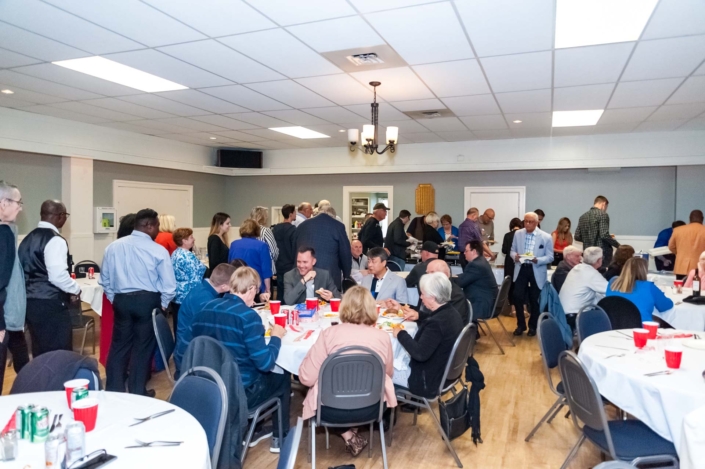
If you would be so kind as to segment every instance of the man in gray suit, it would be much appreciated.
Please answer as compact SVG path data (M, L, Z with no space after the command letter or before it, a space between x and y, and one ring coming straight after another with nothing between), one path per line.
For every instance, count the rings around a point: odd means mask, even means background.
M327 270L315 268L316 261L314 248L303 246L297 249L296 268L288 272L284 276L284 303L288 305L293 305L305 302L306 298L320 297L328 302L332 298L340 298L340 294Z
M361 286L369 290L378 303L382 300L393 299L403 304L408 302L407 286L405 280L389 270L386 266L386 262L388 258L386 251L382 248L372 248L367 253L369 274L363 277Z

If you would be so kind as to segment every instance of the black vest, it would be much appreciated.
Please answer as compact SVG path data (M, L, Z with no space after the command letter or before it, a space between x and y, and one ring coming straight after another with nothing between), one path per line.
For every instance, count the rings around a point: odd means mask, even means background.
M19 258L24 272L26 287L27 299L57 299L62 301L67 299L68 294L49 282L47 269L44 256L44 250L47 244L56 236L61 237L58 233L48 228L36 228L27 235L20 244L18 251ZM70 265L70 253L67 259L67 265Z

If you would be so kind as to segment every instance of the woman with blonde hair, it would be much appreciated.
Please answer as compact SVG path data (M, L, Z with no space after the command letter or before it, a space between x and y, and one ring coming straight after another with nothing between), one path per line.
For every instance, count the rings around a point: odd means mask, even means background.
M162 214L158 215L159 223L159 232L155 240L156 243L161 245L168 251L170 256L176 250L177 246L174 242L173 237L173 233L175 229L175 218L173 215Z
M641 315L642 321L652 321L652 314L655 307L660 313L673 308L673 303L654 283L647 280L647 261L638 257L632 257L625 262L620 276L615 278L610 281L606 292L606 296L619 296L627 299L637 306Z
M231 227L230 215L222 212L218 212L213 217L207 242L207 246L209 269L209 275L216 266L222 263L228 263L229 242L228 237L228 232Z
M441 225L440 218L436 212L432 211L426 215L424 221L425 223L423 229L423 242L432 241L439 245L444 242L444 240L438 230Z
M571 227L571 222L569 218L564 217L559 220L556 230L553 231L551 235L553 240L554 248L554 260L552 265L557 266L563 259L563 250L568 246L573 245L573 238L570 231Z
M256 206L251 211L250 218L256 221L260 227L260 234L258 239L266 243L268 247L270 258L271 258L272 270L273 275L277 273L275 265L279 255L279 250L272 230L266 226L268 223L269 212L267 208L263 206Z
M397 405L392 378L394 370L393 365L394 357L388 333L376 328L377 315L375 301L368 290L360 286L354 286L345 293L340 304L340 316L341 324L323 330L305 358L299 369L299 378L302 384L310 387L303 405L303 418L307 419L315 416L317 407L318 379L322 364L330 354L343 347L352 346L366 347L374 351L381 359L385 367L385 401L390 408ZM345 411L327 407L321 408L322 418L327 421L334 422L364 421L375 419L379 410L379 403L369 407L352 411ZM367 446L368 440L358 433L355 427L341 434L348 452L356 456Z

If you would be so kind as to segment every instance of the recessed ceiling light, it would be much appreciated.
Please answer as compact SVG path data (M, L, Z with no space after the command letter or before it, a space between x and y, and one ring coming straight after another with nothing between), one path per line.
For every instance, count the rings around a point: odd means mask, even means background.
M512 121L513 123L518 124L522 123L522 120L516 120Z
M659 0L558 0L556 15L555 48L563 48L631 41L637 41Z
M339 133L343 133L347 131L345 129L341 129L340 128Z
M128 66L97 56L85 58L53 62L53 64L136 89L146 92L157 92L188 89L187 87Z
M298 138L305 139L330 138L330 137L321 133L308 129L298 126L293 127L289 127L269 128L271 130L293 136Z
M216 140L216 137L210 137L211 140Z
M4 90L0 90L1 93L6 94L14 94L14 91L13 91L9 89L2 89Z
M553 114L552 127L591 126L596 124L605 110L583 110L581 111L554 111Z

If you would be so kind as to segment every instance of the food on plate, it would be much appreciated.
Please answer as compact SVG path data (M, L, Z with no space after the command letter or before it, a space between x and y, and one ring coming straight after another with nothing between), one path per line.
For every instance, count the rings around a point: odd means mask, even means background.
M271 333L272 329L270 328L268 328L265 332L264 337L271 337Z
M339 317L339 314L337 313L327 313L323 315L325 316L323 317L328 318L335 318Z
M320 306L324 306L328 303L324 300L319 300L319 301L318 305Z
M391 332L394 329L398 329L403 330L405 329L403 324L399 323L395 323L387 321L377 325L378 328L387 332Z
M403 312L402 310L390 309L386 309L382 315L382 316L387 317L403 317Z

